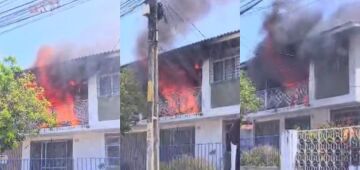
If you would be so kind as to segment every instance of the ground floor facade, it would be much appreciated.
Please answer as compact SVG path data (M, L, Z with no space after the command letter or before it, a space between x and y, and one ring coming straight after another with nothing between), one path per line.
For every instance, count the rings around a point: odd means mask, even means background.
M8 153L7 158L3 158L2 166L8 168L28 170L40 170L44 169L49 170L55 169L62 170L71 170L96 169L105 169L112 170L119 169L120 165L120 133L115 131L108 132L103 131L101 132L74 132L66 134L48 135L41 135L34 137L28 137L22 144L20 148ZM18 158L15 157L14 155L15 152Z
M232 118L219 117L217 118L181 121L168 123L160 123L160 158L161 166L170 167L174 166L174 160L185 160L194 159L197 163L199 167L201 166L218 169L230 170L232 153L231 150L229 131L232 125L236 119ZM146 126L142 127L136 127L129 133L122 137L121 142L121 161L122 169L131 169L146 170Z
M280 142L280 135L287 130L303 130L318 129L331 126L341 127L345 126L349 126L360 125L360 105L348 105L346 106L337 106L322 108L312 108L289 112L272 114L268 116L254 117L249 117L247 118L251 125L251 128L242 128L241 138L241 142L242 148L252 148L258 145L270 145L279 148Z

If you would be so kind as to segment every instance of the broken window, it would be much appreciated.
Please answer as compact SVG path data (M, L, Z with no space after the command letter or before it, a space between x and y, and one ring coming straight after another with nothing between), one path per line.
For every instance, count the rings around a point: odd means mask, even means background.
M99 97L103 97L116 96L120 94L120 74L118 73L112 73L114 74L102 75L101 75L98 81L98 95Z
M119 168L120 166L120 134L108 134L106 135L105 136L105 146L106 152L107 164L109 168Z

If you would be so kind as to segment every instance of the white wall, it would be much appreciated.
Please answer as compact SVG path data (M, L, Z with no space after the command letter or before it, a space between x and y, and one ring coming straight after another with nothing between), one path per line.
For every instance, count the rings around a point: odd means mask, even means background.
M360 34L354 34L350 37L349 42L349 94L333 97L331 97L323 99L316 99L315 96L315 81L316 81L314 73L314 64L312 61L310 65L309 78L309 100L310 104L314 107L318 107L329 106L339 104L343 104L352 103L357 101L358 103L360 100L360 90L356 87L360 86L360 48L359 50L358 45L360 42ZM334 80L334 83L336 83L336 80Z
M73 140L73 157L74 159L79 158L90 158L88 157L97 158L105 158L105 140L104 133L97 133L94 132L90 133L83 133L68 135L57 136L47 137L35 137L27 138L23 143L22 155L22 159L30 159L30 141L40 141L49 140L68 139Z
M317 128L318 128L322 125L328 122L330 122L330 109L326 108L317 108L319 109L304 110L300 111L290 112L282 114L260 117L252 120L256 120L256 122L261 122L273 120L280 120L280 133L284 131L285 131L285 119L290 118L292 118L302 116L310 116L310 124L312 129Z
M201 89L202 97L202 104L201 102L202 108L202 112L205 116L210 115L220 115L235 114L239 114L240 110L240 104L231 106L220 107L216 108L211 108L211 94L210 75L210 63L209 59L208 59L204 61L202 67L202 85Z
M119 120L99 121L98 114L98 105L97 86L97 76L93 76L89 79L88 84L88 98L89 103L88 107L89 115L89 123L90 129L108 129L110 128L115 129L119 129L120 127L120 118Z

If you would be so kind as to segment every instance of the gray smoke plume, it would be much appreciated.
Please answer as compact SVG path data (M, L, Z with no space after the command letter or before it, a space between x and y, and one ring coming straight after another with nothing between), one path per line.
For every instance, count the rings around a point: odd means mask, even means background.
M308 75L308 66L309 56L306 56L304 51L312 50L315 48L308 45L307 38L310 36L314 28L319 24L322 19L322 15L321 11L310 8L305 8L298 1L290 0L285 1L278 1L274 2L272 11L267 15L263 24L263 29L265 32L265 38L260 43L255 51L255 57L251 62L249 69L249 73L256 83L263 84L264 80L268 79L281 84L304 80Z
M167 22L163 20L159 22L158 28L159 30L159 45L161 48L168 49L172 47L176 38L186 35L192 28L191 23L194 23L202 18L208 14L212 7L230 2L231 1L237 1L235 0L220 0L222 1L214 0L163 0L162 3L164 7L165 14ZM137 39L136 53L138 57L143 58L147 56L147 30L144 30ZM233 22L239 22L238 20Z

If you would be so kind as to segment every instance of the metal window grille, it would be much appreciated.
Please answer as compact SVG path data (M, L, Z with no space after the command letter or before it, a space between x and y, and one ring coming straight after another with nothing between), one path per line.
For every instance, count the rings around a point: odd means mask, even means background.
M120 73L111 73L113 74L109 74L101 75L98 79L98 84L97 82L98 90L98 96L101 97L105 97L116 96L120 95Z
M210 58L210 82L213 83L229 80L239 79L240 75L240 60L239 49L237 46L236 48L232 48L225 50L222 54L221 52L213 53L211 57Z
M110 168L119 168L120 166L120 134L106 134L105 137L105 143L106 155L106 159L108 159L107 163L107 167Z

